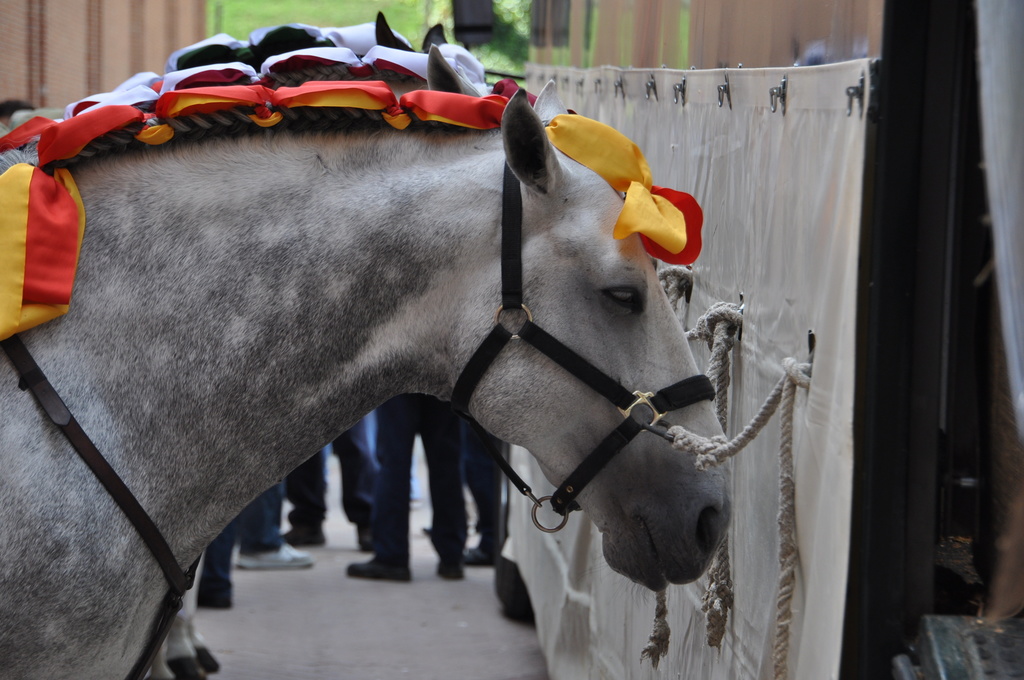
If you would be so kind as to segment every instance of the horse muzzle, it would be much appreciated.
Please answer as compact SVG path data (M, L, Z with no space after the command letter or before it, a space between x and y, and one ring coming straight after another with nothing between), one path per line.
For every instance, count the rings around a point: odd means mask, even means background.
M654 591L661 590L669 584L692 583L706 571L726 535L731 515L731 506L723 484L708 484L713 480L705 479L697 491L681 502L662 498L653 494L633 506L629 512L621 516L623 526L605 525L602 531L604 557L613 570Z

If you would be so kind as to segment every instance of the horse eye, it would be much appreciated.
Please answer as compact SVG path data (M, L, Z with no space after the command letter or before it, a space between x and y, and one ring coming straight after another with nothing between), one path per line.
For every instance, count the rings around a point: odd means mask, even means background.
M637 289L632 287L613 287L602 290L602 293L613 302L635 314L643 312L644 302L643 297Z

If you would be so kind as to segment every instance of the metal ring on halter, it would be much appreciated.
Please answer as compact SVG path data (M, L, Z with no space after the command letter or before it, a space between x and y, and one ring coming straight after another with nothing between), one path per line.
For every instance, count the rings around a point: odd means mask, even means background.
M532 313L526 305L522 304L520 308L526 315L527 321L532 323L533 320ZM498 326L500 316L504 309L504 305L499 305L494 316L494 324ZM519 334L513 334L511 339L520 339Z
M555 533L561 530L566 524L569 518L569 513L567 512L563 517L561 522L556 527L550 528L542 525L538 519L537 514L543 503L545 501L552 499L551 495L540 498L539 500L534 498L535 504L532 509L531 515L534 525L543 532L548 533Z

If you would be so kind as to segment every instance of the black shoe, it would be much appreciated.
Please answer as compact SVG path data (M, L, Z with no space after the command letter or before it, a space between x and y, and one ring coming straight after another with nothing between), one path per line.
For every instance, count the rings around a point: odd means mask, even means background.
M232 608L232 598L228 595L211 595L199 593L197 597L197 606L204 608L227 609Z
M438 564L437 573L441 578L448 580L459 580L464 579L464 572L462 564L446 564L442 562Z
M357 525L357 538L359 550L363 552L374 552L372 537L372 532L369 525Z
M321 526L295 525L288 532L283 535L284 540L292 546L322 546L327 542Z
M216 658L215 658L207 647L196 647L196 659L200 667L208 674L217 673L220 669L220 665Z
M463 562L467 566L493 566L495 562L492 554L484 551L477 547L465 550Z
M349 577L381 580L386 580L406 582L411 581L411 572L408 567L394 566L381 563L374 559L368 562L350 564L347 568L347 574Z

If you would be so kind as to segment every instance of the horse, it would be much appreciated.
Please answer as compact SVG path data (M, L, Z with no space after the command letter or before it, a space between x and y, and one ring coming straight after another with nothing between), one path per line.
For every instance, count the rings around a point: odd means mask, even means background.
M638 234L617 241L611 234L624 198L597 174L553 149L543 125L565 109L549 86L531 108L522 92L508 101L498 130L455 130L428 126L401 131L370 123L345 130L225 137L99 157L75 165L74 174L87 217L70 313L19 334L64 403L148 513L183 570L249 501L383 401L398 393L421 392L449 401L460 374L480 343L500 320L502 185L506 165L522 188L522 292L535 320L614 380L633 389L655 389L698 373L683 330L674 315ZM8 378L0 381L0 547L0 657L9 680L125 677L145 649L167 589L164 574L133 526L33 399L21 389L12 366L1 361ZM662 438L640 435L625 446L575 499L602 533L608 566L651 590L696 580L706 568L728 524L730 501L723 472L700 472ZM560 484L624 417L617 408L543 354L513 339L479 379L468 406L479 423L505 440L528 448L552 484ZM708 401L671 412L666 417L705 437L722 433Z

